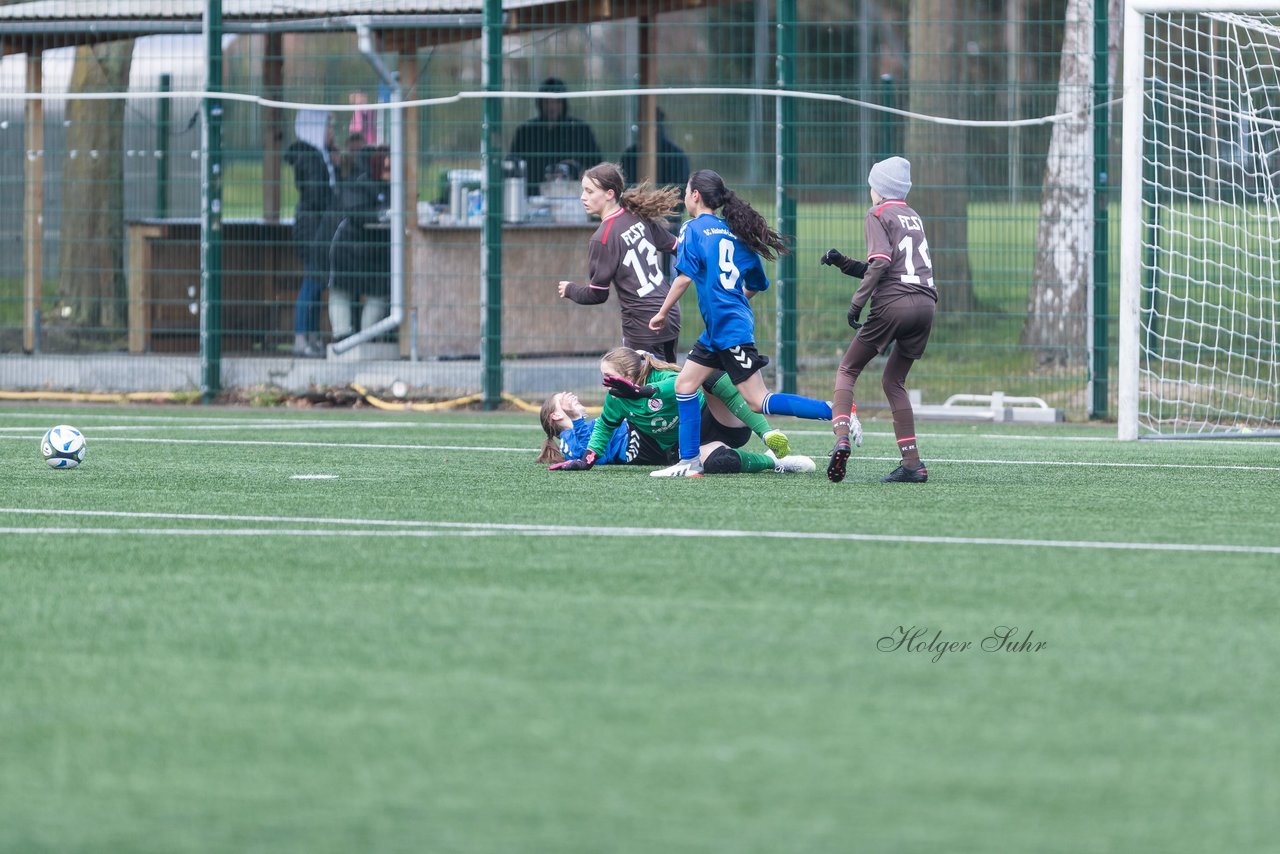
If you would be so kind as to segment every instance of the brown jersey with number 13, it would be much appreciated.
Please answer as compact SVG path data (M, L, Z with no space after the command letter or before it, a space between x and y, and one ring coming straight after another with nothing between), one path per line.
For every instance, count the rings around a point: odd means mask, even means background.
M678 311L672 310L665 328L655 333L648 328L648 321L662 306L670 287L666 277L663 254L674 250L676 238L660 224L649 223L624 208L603 219L590 241L588 266L589 285L572 284L566 288L565 296L580 304L598 304L607 301L611 285L618 291L625 346L648 350L658 344L678 337L680 320Z

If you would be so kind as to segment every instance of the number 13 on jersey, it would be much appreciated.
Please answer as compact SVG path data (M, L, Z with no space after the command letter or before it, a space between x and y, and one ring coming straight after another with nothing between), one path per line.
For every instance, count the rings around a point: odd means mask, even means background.
M634 271L640 286L636 292L636 296L643 297L650 293L663 282L664 276L657 250L649 240L645 238L640 240L636 245L629 249L624 258L624 263Z

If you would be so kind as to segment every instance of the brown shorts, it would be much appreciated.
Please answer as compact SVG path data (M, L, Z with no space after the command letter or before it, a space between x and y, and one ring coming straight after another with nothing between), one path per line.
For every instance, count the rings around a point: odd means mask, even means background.
M628 340L624 334L622 345L634 350L647 352L664 361L675 364L677 360L676 352L677 338L661 342L645 342Z
M864 325L858 331L856 338L881 354L890 343L896 342L903 357L918 361L923 356L931 331L936 305L934 300L924 294L900 297L882 308L873 304L872 311Z

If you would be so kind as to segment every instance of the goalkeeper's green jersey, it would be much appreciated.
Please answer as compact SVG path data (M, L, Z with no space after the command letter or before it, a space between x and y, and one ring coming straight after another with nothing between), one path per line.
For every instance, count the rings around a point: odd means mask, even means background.
M676 371L652 371L646 382L658 390L649 398L633 400L619 398L609 394L605 395L602 413L595 422L588 447L599 456L603 456L613 433L623 420L627 421L633 430L651 438L666 452L678 445L678 416L675 391ZM700 401L702 392L698 391Z

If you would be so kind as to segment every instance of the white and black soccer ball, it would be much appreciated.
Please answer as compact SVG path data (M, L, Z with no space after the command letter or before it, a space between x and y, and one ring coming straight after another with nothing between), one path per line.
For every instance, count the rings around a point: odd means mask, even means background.
M66 425L59 425L53 427L44 434L41 441L41 454L47 464L54 469L68 469L76 467L84 460L86 448L84 437L76 428Z

